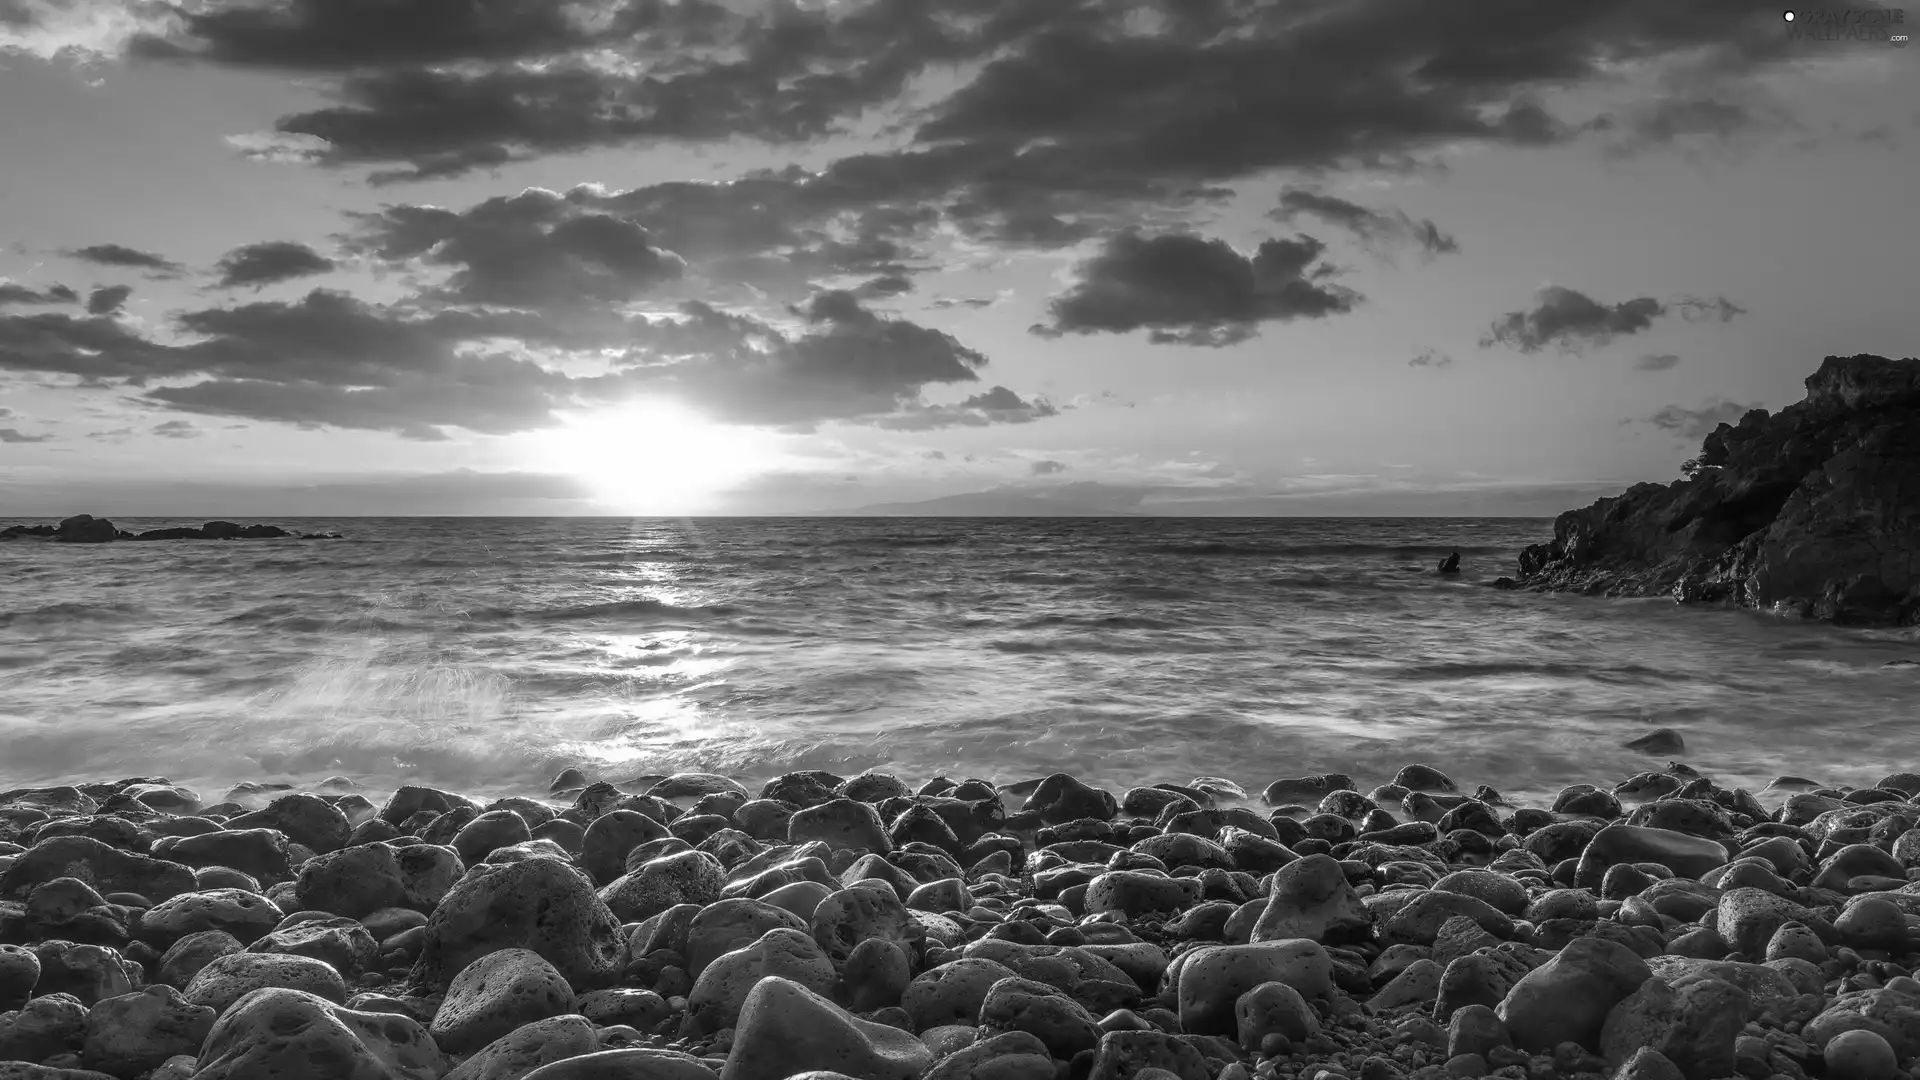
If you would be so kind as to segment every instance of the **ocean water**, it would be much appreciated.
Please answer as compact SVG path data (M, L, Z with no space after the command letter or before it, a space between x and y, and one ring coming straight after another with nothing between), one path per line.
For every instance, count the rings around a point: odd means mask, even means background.
M1724 781L1758 787L1782 772L1856 785L1920 765L1920 668L1887 663L1920 656L1916 632L1851 630L1669 603L1501 592L1485 584L1512 571L1519 547L1551 535L1548 521L1397 519L305 519L279 525L346 533L347 540L0 545L0 787L160 774L214 797L239 780L307 782L346 774L375 789L419 782L480 795L541 794L556 771L574 765L608 779L694 768L757 782L792 769L892 769L913 782L942 773L1011 782L1062 770L1116 787L1213 775L1256 789L1281 776L1342 770L1368 785L1417 760L1512 796L1541 798L1575 781L1608 784L1667 762L1621 746L1657 724L1683 733L1686 762ZM1465 573L1452 580L1433 573L1436 559L1457 548ZM142 529L196 522L129 518L120 527Z

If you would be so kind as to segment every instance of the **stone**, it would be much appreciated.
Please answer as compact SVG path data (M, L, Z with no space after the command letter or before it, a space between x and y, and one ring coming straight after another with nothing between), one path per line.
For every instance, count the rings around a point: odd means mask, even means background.
M447 1059L418 1021L393 1013L358 1012L311 994L283 987L255 990L233 1004L218 1018L202 1046L193 1080L439 1080L447 1072Z
M532 839L531 831L523 816L510 810L502 809L484 812L462 826L455 834L450 844L468 866L480 863L495 850L527 842Z
M923 935L897 894L891 890L857 887L833 892L819 902L810 921L810 933L836 969L842 967L859 942L871 938L883 938L912 950Z
M191 1003L212 1008L223 1014L239 999L254 991L268 988L294 990L332 1002L343 1003L348 995L342 975L326 964L310 957L239 952L218 957L204 966L186 987L183 995Z
M705 905L720 899L726 873L718 860L705 852L686 850L647 860L599 890L599 896L608 909L623 920L638 921L679 904L689 903Z
M404 876L394 848L383 842L344 848L332 853L319 855L303 864L296 880L295 894L304 909L324 911L339 916L358 919L380 909L406 906L409 900Z
M156 984L137 992L100 1001L88 1012L82 1058L84 1066L118 1076L129 1076L155 1069L176 1055L197 1054L219 1014L214 1009L193 1004L172 987Z
M445 1076L444 1080L523 1080L526 1075L543 1066L593 1053L601 1049L592 1024L581 1015L559 1015L526 1023L490 1042Z
M1629 1058L1618 1067L1613 1080L1686 1080L1678 1067L1657 1050L1650 1047L1641 1047L1633 1052Z
M1609 868L1622 864L1653 863L1665 866L1680 876L1697 879L1728 862L1728 850L1716 841L1672 830L1617 823L1608 825L1593 836L1580 856L1574 883L1584 887L1598 887Z
M1504 1023L1492 1009L1482 1004L1470 1004L1455 1010L1448 1022L1446 1053L1449 1058L1470 1054L1485 1057L1497 1049L1511 1048L1512 1042Z
M1830 1080L1896 1080L1900 1075L1899 1062L1892 1047L1885 1038L1869 1030L1853 1030L1840 1034L1829 1041L1821 1054Z
M1043 1080L1053 1080L1055 1073L1053 1062L1044 1044L1025 1031L1009 1031L972 1041L946 1054L934 1049L938 1061L923 1080ZM971 1035L973 1028L962 1029Z
M1022 1031L1039 1038L1054 1058L1071 1059L1076 1053L1093 1050L1101 1037L1091 1014L1076 1001L1057 988L1034 980L1013 977L1000 980L991 987L981 1005L979 1023L983 1031L991 1033Z
M1440 931L1450 919L1463 916L1471 919L1485 931L1503 939L1513 937L1514 931L1512 920L1483 901L1461 894L1428 890L1421 893L1384 920L1377 931L1383 944L1401 943L1432 946L1437 939Z
M84 1044L88 1010L79 1000L68 994L48 994L30 999L21 1009L0 1014L0 1061L8 1060L41 1061L62 1054L79 1052Z
M470 1054L522 1025L576 1012L575 993L561 973L541 955L525 948L508 948L477 958L453 977L429 1030L439 1047L453 1054Z
M1914 936L1908 927L1905 914L1899 905L1885 898L1874 896L1863 896L1850 901L1832 926L1843 945L1856 949L1876 950L1894 953L1906 953Z
M285 916L279 907L262 895L241 889L220 888L180 894L158 904L141 915L138 925L139 936L158 947L164 947L186 935L208 930L222 930L244 944L250 944L272 930Z
M869 938L859 942L844 964L841 975L842 999L853 1012L864 1013L881 1008L898 1006L912 976L912 960L907 950L898 943L882 938Z
M227 827L234 829L266 828L280 830L290 841L321 855L345 846L353 825L343 812L325 799L315 795L297 792L276 798L263 809L235 817L226 822Z
M684 949L689 974L697 978L706 965L719 955L754 942L770 929L787 928L805 932L809 930L809 922L786 910L760 900L743 898L730 898L716 901L700 909L689 924Z
M1431 888L1435 891L1456 893L1474 898L1510 917L1520 917L1529 906L1530 900L1526 887L1508 874L1482 870L1469 869L1452 872L1439 879Z
M607 885L622 875L628 853L642 844L669 835L667 826L647 815L630 809L615 809L596 818L587 827L582 840L580 863L598 886Z
M435 908L422 932L421 952L410 977L416 986L439 988L475 959L502 949L528 949L545 958L577 992L611 986L621 973L625 944L618 919L597 896L585 876L567 864L554 859L536 858L508 864L484 864L468 871Z
M909 1015L914 1031L921 1032L945 1025L975 1023L988 990L1001 979L1011 977L1016 973L1004 964L986 958L968 957L941 964L917 975L902 994L901 1005Z
M40 962L31 950L13 944L0 944L0 1013L19 1009L31 998L40 974Z
M1757 888L1740 887L1728 890L1721 897L1716 909L1715 927L1731 948L1750 957L1763 957L1767 944L1780 927L1789 922L1811 924L1814 920L1812 913L1800 905Z
M197 888L191 868L178 863L123 851L89 836L56 836L39 841L0 870L0 899L24 900L34 887L61 877L76 877L102 894L120 892L135 893L157 903Z
M1816 1049L1824 1048L1828 1041L1848 1030L1869 1030L1887 1040L1902 1062L1920 1056L1920 993L1909 992L1890 985L1877 989L1842 993L1832 999L1820 1013L1806 1023L1801 1036Z
M1215 1075L1207 1060L1190 1040L1159 1031L1113 1031L1102 1035L1087 1080L1162 1080L1168 1076L1178 1080L1209 1080Z
M210 930L187 935L174 942L162 956L154 975L156 981L184 990L205 966L220 957L244 951L244 946L226 931Z
M522 1080L715 1080L715 1074L700 1059L688 1054L668 1050L648 1048L621 1048L601 1051L544 1065L527 1074Z
M1323 853L1299 858L1275 871L1267 901L1252 929L1252 943L1301 939L1332 943L1366 932L1373 919L1337 861Z
M1175 878L1143 871L1113 871L1095 876L1087 885L1083 909L1090 914L1117 910L1130 916L1186 910L1200 901L1202 894L1201 884L1193 878Z
M917 1080L932 1064L932 1054L920 1040L900 1029L854 1018L820 995L790 980L774 976L762 979L748 994L720 1080L782 1080L809 1069L834 1070L866 1080Z
M1304 1042L1321 1032L1318 1015L1298 991L1283 982L1267 982L1259 984L1240 995L1235 1004L1236 1034L1240 1045L1250 1052L1258 1050L1267 1036L1279 1034L1294 1042Z
M1432 959L1423 959L1415 962L1397 974L1368 1000L1369 1006L1377 1011L1390 1010L1401 1006L1423 1004L1436 1000L1444 969Z
M830 994L836 986L836 968L811 935L796 929L781 927L769 930L749 944L723 954L704 966L687 997L684 1031L689 1034L708 1034L736 1025L750 991L763 979L772 976L784 978L817 994Z
M264 884L274 884L288 879L292 875L287 835L272 828L236 829L224 828L219 831L190 836L165 837L155 843L152 855L195 868L225 867L249 874Z
M671 1014L672 1009L660 995L650 990L631 988L611 988L580 995L577 1002L579 1013L598 1026L626 1025L645 1030L652 1028Z
M1574 939L1552 958L1517 981L1495 1011L1519 1049L1532 1053L1547 1053L1569 1041L1591 1050L1597 1048L1605 1020L1613 1007L1640 987L1653 974L1645 961L1625 946L1599 938L1583 937Z
M1639 1048L1650 1047L1665 1056L1688 1080L1713 1080L1735 1074L1735 1038L1740 1035L1753 1009L1751 999L1743 990L1723 980L1702 976L1675 987L1658 978L1649 979L1610 1010L1602 1029L1598 1050L1615 1067L1625 1063Z
M89 1008L100 1000L130 992L133 988L131 976L139 973L137 967L131 970L118 951L109 947L54 940L41 942L32 948L40 967L40 976L35 988L35 995L69 993Z
M1327 999L1332 993L1332 960L1318 943L1304 938L1237 945L1203 947L1183 955L1177 978L1177 1005L1182 1029L1188 1034L1233 1035L1237 1029L1235 1006L1240 995L1265 982L1283 982L1310 1000Z
M348 977L356 976L373 966L380 947L370 932L356 920L324 916L285 926L264 936L248 947L248 952L308 956L326 963Z

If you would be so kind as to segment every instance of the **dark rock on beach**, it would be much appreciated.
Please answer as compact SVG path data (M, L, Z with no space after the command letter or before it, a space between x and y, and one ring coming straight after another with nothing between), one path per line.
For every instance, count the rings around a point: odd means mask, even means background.
M1676 764L1608 786L1574 785L1541 805L1519 805L1422 762L1363 795L1344 774L1271 780L1261 813L1238 784L1210 777L1114 793L1065 774L1010 783L791 773L759 793L709 773L649 778L645 784L530 784L527 796L481 801L418 787L339 811L336 782L277 789L266 809L208 806L160 778L0 792L0 1080L1168 1080L1920 1080L1920 774L1892 769L1877 787L1847 789L1786 777L1756 796Z
M1511 587L1612 596L1672 596L1680 602L1719 603L1847 624L1912 625L1920 621L1920 358L1830 357L1806 381L1806 398L1773 414L1759 408L1707 435L1690 477L1665 485L1645 483L1556 519L1554 540L1525 549Z

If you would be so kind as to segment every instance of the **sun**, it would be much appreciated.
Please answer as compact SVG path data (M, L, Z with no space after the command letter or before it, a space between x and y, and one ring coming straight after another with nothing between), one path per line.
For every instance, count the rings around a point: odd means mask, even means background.
M643 516L689 516L715 511L722 494L759 474L772 470L785 458L780 445L769 432L717 423L679 402L667 399L641 399L608 409L574 416L564 426L535 436L534 468L578 477L609 510Z

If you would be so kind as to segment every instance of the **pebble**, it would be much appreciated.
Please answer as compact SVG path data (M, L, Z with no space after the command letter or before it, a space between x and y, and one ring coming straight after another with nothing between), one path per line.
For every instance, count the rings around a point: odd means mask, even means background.
M1634 777L1615 790L1577 785L1546 805L1522 806L1419 764L1363 796L1349 776L1328 774L1269 782L1257 813L1236 784L1216 777L1110 792L1062 773L1009 785L941 778L916 788L889 774L790 773L754 791L710 773L567 785L480 804L453 793L406 787L377 808L349 784L247 789L205 808L159 777L0 797L0 942L0 992L0 1056L50 1077L248 1080L357 1075L432 1080L765 1080L912 1077L918 1080L1481 1080L1725 1080L1911 1080L1920 1061L1920 902L1908 898L1905 863L1920 855L1920 808L1901 790L1780 789L1767 806L1682 769Z

